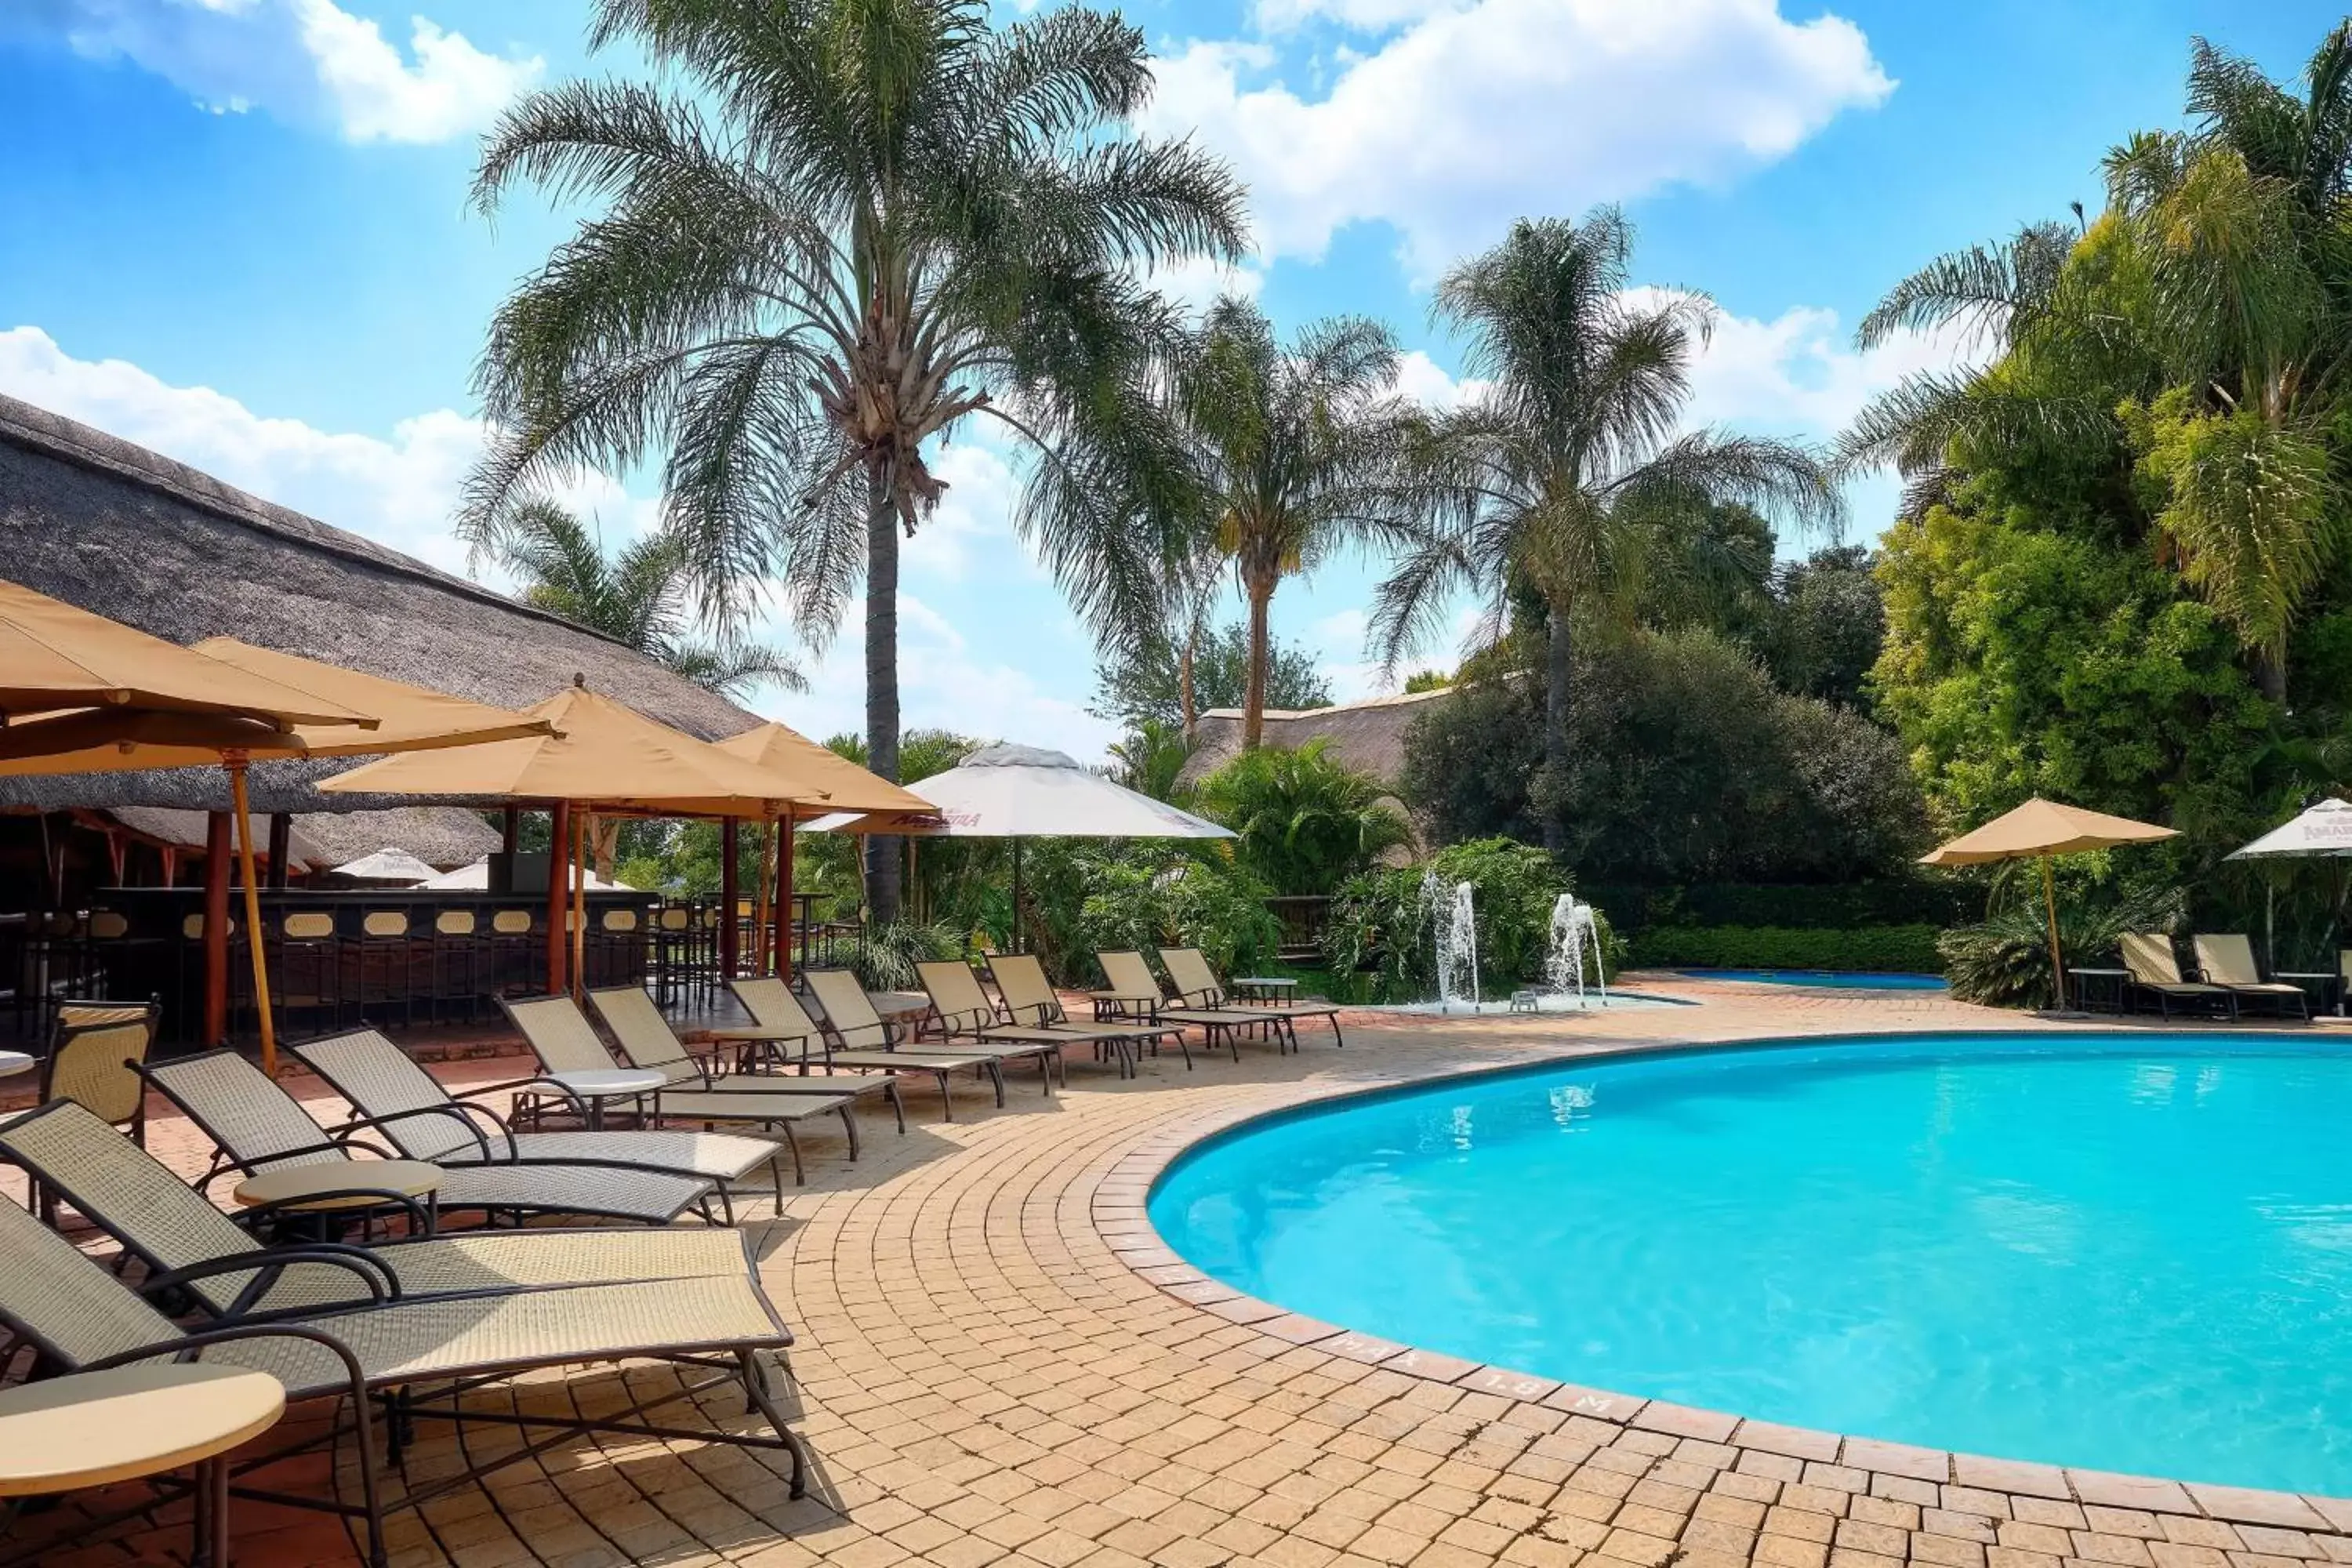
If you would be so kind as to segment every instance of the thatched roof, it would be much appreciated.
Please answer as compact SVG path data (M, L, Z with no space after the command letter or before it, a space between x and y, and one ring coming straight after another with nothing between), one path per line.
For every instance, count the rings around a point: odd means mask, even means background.
M1329 755L1357 771L1393 784L1403 764L1405 731L1428 703L1451 696L1451 688L1424 692L1378 697L1352 703L1300 710L1268 710L1265 714L1264 744L1294 749L1318 738L1328 740ZM1191 784L1233 758L1241 749L1243 713L1239 709L1212 709L1200 715L1197 746L1181 771L1181 782Z
M184 645L216 634L509 708L528 707L583 676L590 687L687 732L715 741L751 728L757 718L603 637L361 537L260 500L159 455L22 402L0 395L0 575ZM0 805L223 807L227 795L217 769L0 781ZM344 759L331 763L256 763L251 771L255 809L313 812L403 805L399 800L318 796L310 781L354 764Z
M404 850L444 871L470 863L499 847L502 837L471 810L454 807L404 807L345 813L306 813L294 816L289 840L289 859L324 869L388 847ZM206 843L206 817L203 812L173 808L122 806L104 814L142 837L186 853L202 854Z

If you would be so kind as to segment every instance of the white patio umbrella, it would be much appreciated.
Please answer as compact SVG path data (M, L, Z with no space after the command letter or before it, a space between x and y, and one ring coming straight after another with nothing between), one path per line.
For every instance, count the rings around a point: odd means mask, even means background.
M415 886L431 881L437 874L436 868L405 850L392 847L385 847L373 853L332 868L331 874L360 880Z
M957 767L904 786L937 808L938 824L912 824L894 816L836 814L803 826L811 830L882 831L915 837L1003 837L1013 840L1014 944L1018 949L1022 840L1028 837L1170 838L1230 838L1237 836L1224 826L1118 784L1060 752L1019 745L1001 745L976 752Z
M429 877L422 885L425 889L455 890L487 889L488 886L488 861L483 858L445 873L431 874L431 868L426 868ZM604 879L591 869L582 872L586 891L635 891L628 885Z
M2330 796L2311 806L2294 818L2226 857L2230 860L2285 858L2352 858L2352 804ZM2274 887L2266 886L2265 949L2274 963ZM2339 874L2335 905L2340 907L2342 897Z

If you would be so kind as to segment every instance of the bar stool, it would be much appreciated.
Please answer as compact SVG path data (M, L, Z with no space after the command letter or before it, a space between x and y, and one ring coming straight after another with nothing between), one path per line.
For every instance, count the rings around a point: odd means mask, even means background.
M672 1005L682 995L691 995L695 983L693 911L684 905L667 905L658 910L652 940L656 995L665 1007Z
M465 1019L470 1023L478 1017L482 991L482 961L489 950L472 910L446 909L436 914L431 944L431 1010L433 1021L442 1022L445 1002L462 1001Z
M639 910L625 909L604 910L594 934L602 940L604 984L638 984L645 979L646 938Z
M535 945L533 941L534 921L530 911L522 910L500 910L492 913L489 941L492 986L502 995L536 993L541 987L529 983Z
M282 916L277 935L278 977L275 999L278 1008L289 1016L308 1010L315 1021L322 1015L329 1028L339 1023L344 996L341 960L344 943L337 932L333 915L320 911L299 911Z
M356 959L356 996L361 1022L367 1023L367 1009L372 1003L398 1004L404 1026L414 1025L414 973L416 952L408 914L401 910L375 910L363 914L360 938L349 946Z

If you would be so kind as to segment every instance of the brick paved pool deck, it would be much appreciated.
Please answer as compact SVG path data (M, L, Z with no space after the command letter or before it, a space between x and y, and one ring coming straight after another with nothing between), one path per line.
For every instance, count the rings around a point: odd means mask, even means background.
M1001 1112L980 1091L959 1091L956 1123L940 1124L935 1094L909 1085L908 1135L868 1115L864 1159L846 1164L839 1139L811 1138L811 1183L747 1217L770 1290L799 1337L785 1409L814 1456L812 1495L792 1502L781 1474L742 1451L628 1438L567 1444L394 1520L398 1565L833 1564L855 1568L1215 1568L1219 1563L1287 1568L2285 1568L2293 1562L2352 1564L2352 1503L2127 1478L1808 1432L1528 1378L1379 1341L1244 1299L1189 1269L1152 1235L1140 1206L1153 1171L1208 1130L1304 1100L1487 1066L1667 1044L1931 1029L2053 1026L1924 994L1834 993L1658 980L1641 988L1706 1005L1570 1018L1349 1019L1345 1050L1308 1026L1300 1055L1160 1057L1131 1082L1074 1061L1067 1094L1046 1100L1017 1076ZM129 1538L86 1544L76 1523L101 1496L23 1521L0 1554L47 1537L44 1567L182 1560L174 1515ZM236 1561L244 1568L353 1561L341 1524L313 1514L240 1503ZM625 1373L532 1377L505 1399L589 1403L670 1374L635 1365ZM150 1135L158 1154L193 1173L205 1152L184 1121L164 1117ZM446 1472L457 1440L428 1429L408 1461L412 1482ZM509 1077L512 1062L463 1061L436 1068L455 1081ZM473 1458L517 1438L478 1428L464 1439ZM713 1401L706 1419L740 1424L740 1405Z

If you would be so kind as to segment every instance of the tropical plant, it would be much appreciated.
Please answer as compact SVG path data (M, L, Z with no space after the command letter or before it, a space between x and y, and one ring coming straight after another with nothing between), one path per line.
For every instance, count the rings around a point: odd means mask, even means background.
M1126 787L1162 801L1178 802L1192 793L1180 785L1180 775L1192 751L1181 728L1155 719L1145 719L1108 748L1115 780Z
M1545 979L1552 910L1571 881L1550 857L1534 847L1503 837L1452 845L1423 864L1369 872L1350 879L1338 889L1329 910L1321 943L1336 996L1371 1001L1424 1000L1435 987L1435 966L1423 884L1433 875L1444 885L1470 882L1482 984L1490 996L1514 986ZM1613 975L1623 962L1625 945L1597 910L1596 928L1607 973Z
M692 682L723 696L739 696L756 682L772 681L792 691L805 690L806 679L779 651L734 635L698 638L688 581L690 570L680 541L665 533L639 537L608 558L593 531L575 514L549 500L533 498L500 514L483 538L496 558L516 579L524 600L648 656Z
M869 992L914 988L919 980L918 963L955 959L962 951L961 936L952 926L902 921L866 923L850 954L847 965Z
M2038 1007L2054 1005L2046 910L2037 899L2027 897L2004 900L1979 923L1946 931L1937 941L1946 974L1955 998L1988 1005ZM2059 902L2060 948L2069 969L2112 961L2124 933L2171 931L2181 923L2185 904L2179 889L2158 885L2103 888L2086 879L2069 879L2076 884Z
M1201 781L1196 798L1203 813L1237 833L1236 858L1283 895L1323 895L1388 851L1412 842L1412 827L1389 800L1384 784L1328 755L1328 742L1319 738L1297 748L1268 747L1244 752Z
M1121 17L1072 5L1000 24L978 0L597 0L589 43L635 47L665 74L659 83L579 80L535 93L507 113L485 144L473 198L488 214L521 184L595 209L498 310L478 378L493 437L470 485L464 526L478 534L520 491L579 466L659 466L666 517L707 607L727 611L777 581L806 637L829 636L863 577L869 766L895 778L898 762L898 552L944 491L926 452L969 420L985 421L1034 457L1019 519L1082 613L1114 640L1149 620L1178 541L1181 468L1157 400L1181 323L1147 282L1153 267L1238 253L1244 241L1240 187L1223 166L1187 143L1145 142L1126 133L1152 85L1142 33ZM898 847L879 837L869 845L871 903L886 921L898 910Z
M2033 225L2003 247L1979 247L1939 258L1898 286L1863 322L1857 341L1873 347L1900 330L1965 329L1990 338L1999 356L1979 369L1916 374L1865 409L1842 444L1850 466L1891 462L1927 487L1998 452L2074 447L2141 480L2133 506L2182 578L2232 629L2266 697L2284 699L2291 630L2352 540L2352 500L2337 450L2352 361L2343 199L2352 185L2352 21L2333 28L2306 65L2300 96L2271 81L2251 62L2197 40L2189 76L2189 131L2133 134L2106 157L2107 211L2081 235L2060 224Z
M1219 973L1251 973L1274 962L1280 944L1280 924L1265 907L1268 887L1242 867L1212 865L1194 858L1136 852L1098 864L1087 888L1071 944L1090 969L1094 952L1178 945L1200 948Z
M1242 745L1253 749L1262 742L1270 662L1269 605L1283 579L1312 573L1335 549L1391 537L1411 502L1400 467L1412 421L1410 405L1395 393L1402 361L1388 328L1365 317L1331 318L1305 326L1286 346L1257 306L1228 296L1211 307L1181 362L1176 394L1188 452L1198 481L1199 523L1217 559L1229 564L1248 611L1248 647Z
M1558 797L1567 764L1572 642L1580 621L1631 618L1651 578L1691 569L1682 549L1706 510L1731 502L1809 521L1833 521L1841 502L1812 453L1782 441L1710 431L1679 432L1695 352L1712 328L1713 305L1700 296L1629 292L1633 228L1615 208L1599 207L1581 221L1520 221L1497 247L1454 268L1438 286L1433 315L1466 336L1463 370L1476 388L1460 409L1430 421L1418 465L1440 507L1403 539L1396 569L1376 592L1372 639L1391 665L1444 620L1459 588L1486 595L1486 637L1498 638L1508 626L1515 591L1531 588L1546 613L1544 796ZM1565 844L1557 810L1542 815L1547 848Z

